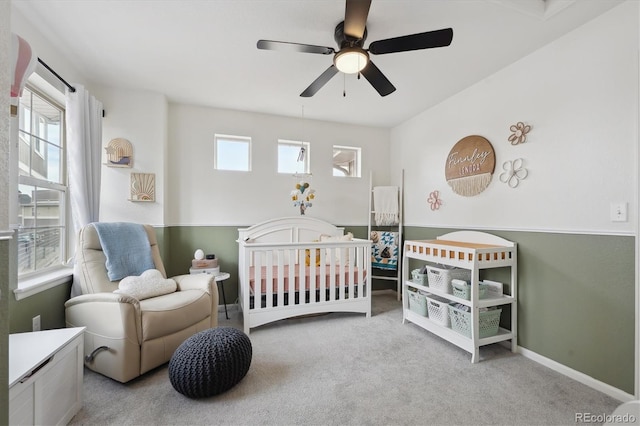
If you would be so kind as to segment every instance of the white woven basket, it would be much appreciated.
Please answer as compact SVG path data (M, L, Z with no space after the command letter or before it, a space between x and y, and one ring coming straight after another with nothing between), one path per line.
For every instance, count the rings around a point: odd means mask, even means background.
M426 266L428 278L429 287L434 288L445 293L450 294L452 293L451 280L456 279L467 281L471 281L471 271L466 269L454 268L448 269L431 266Z
M450 327L450 318L448 310L448 301L433 295L429 295L431 296L426 296L427 310L429 319L435 323L441 325L445 327Z

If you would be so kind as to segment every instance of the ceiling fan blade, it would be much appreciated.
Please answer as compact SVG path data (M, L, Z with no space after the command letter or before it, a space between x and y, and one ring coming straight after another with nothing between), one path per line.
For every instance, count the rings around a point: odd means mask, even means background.
M344 34L357 40L359 40L363 38L368 15L371 3L371 0L346 0L344 27Z
M259 40L257 43L257 49L283 51L305 53L323 54L326 55L335 53L334 49L330 47L312 45L268 40Z
M367 65L360 73L365 77L381 96L386 96L394 92L396 89L393 85L371 60Z
M447 46L451 44L453 35L453 30L449 28L439 30L398 37L372 42L369 46L368 53L377 54L383 54L400 52Z
M329 68L322 73L311 85L300 94L301 97L311 97L327 83L338 71L336 67L332 64Z

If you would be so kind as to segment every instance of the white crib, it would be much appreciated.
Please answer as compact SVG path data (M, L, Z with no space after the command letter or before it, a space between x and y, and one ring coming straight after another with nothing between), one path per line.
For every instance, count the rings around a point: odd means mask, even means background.
M274 219L239 230L239 303L244 317L244 331L248 334L251 329L274 321L303 315L330 312L348 312L365 313L368 318L371 314L371 288L370 283L371 241L344 236L344 230L321 220L304 216Z

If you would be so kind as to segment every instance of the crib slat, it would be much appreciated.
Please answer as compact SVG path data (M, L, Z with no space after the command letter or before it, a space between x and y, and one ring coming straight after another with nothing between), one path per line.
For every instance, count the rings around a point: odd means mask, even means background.
M273 307L273 261L272 250L267 251L262 253L265 257L266 275L266 307L269 308Z
M316 277L317 273L316 264L316 257L317 251L314 247L310 248L309 275L309 303L316 303Z
M321 249L319 253L320 254L319 259L320 259L319 263L320 281L320 301L324 303L327 299L326 291L327 291L326 256L326 250Z
M338 261L340 274L339 275L339 299L344 301L346 292L346 286L347 284L345 278L346 267L345 262L345 252L344 248L338 248L337 250L339 254L339 259Z
M363 283L364 279L363 268L364 263L363 260L365 254L364 252L364 248L360 247L356 247L356 262L355 264L357 268L357 292L358 298L364 297L363 290Z
M261 256L259 251L253 251L254 277L254 310L260 310L262 307L261 298L262 300L262 278L261 274L262 268L262 261Z
M354 290L354 262L356 254L353 247L350 247L347 249L349 253L348 258L350 260L347 265L349 273L348 281L349 285L349 298L353 299L355 297Z
M305 259L306 255L304 250L299 250L298 269L298 276L299 280L298 291L298 304L301 305L306 304L305 291L307 287L307 278L305 269L306 267L305 263Z
M295 304L295 261L295 256L297 251L292 249L288 250L287 249L288 255L288 307Z
M284 270L284 252L279 250L275 251L277 260L277 267L276 271L277 281L277 306L281 307L284 306L284 293L285 295L284 286L285 275Z
M333 247L327 250L329 259L329 279L330 299L332 302L336 300L336 255L335 250L337 250Z

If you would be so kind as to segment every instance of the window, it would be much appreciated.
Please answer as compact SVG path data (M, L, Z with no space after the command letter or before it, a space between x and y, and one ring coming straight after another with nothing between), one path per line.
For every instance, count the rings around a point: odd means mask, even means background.
M18 276L23 277L30 274L61 266L66 258L66 215L65 210L67 193L65 169L64 130L64 109L54 101L30 87L23 90L19 105L18 165L19 171L18 186L18 236L17 240L18 258Z
M361 177L361 148L344 146L333 146L333 176Z
M310 144L306 142L283 140L278 140L278 173L291 173L289 174L304 173L306 174L310 173Z
M245 137L222 135L215 135L214 140L215 149L214 150L214 168L218 170L251 171L251 138Z

